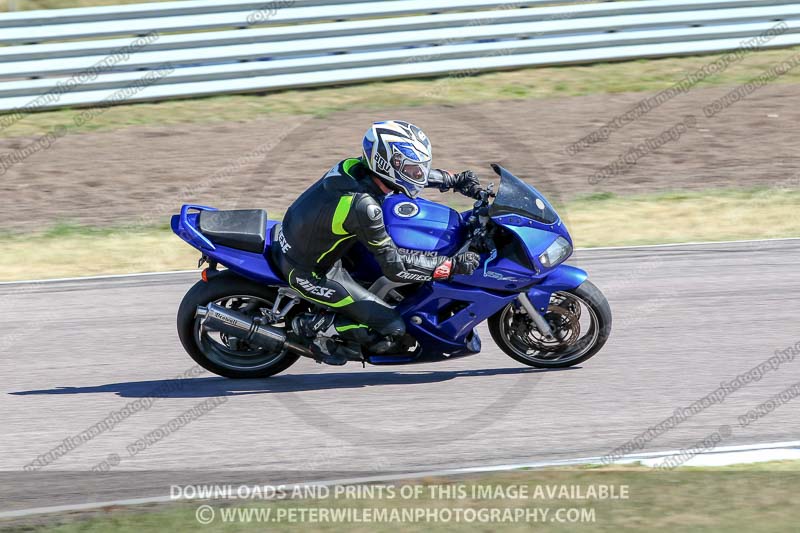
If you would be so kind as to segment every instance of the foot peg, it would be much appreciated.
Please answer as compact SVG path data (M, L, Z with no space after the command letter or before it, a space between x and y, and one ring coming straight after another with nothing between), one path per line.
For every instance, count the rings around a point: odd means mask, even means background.
M369 349L370 353L377 355L381 355L389 353L398 353L406 351L415 345L416 341L410 336L407 334L399 338L386 337L370 346Z
M314 340L310 347L314 353L317 362L335 366L341 366L345 364L349 361L363 361L363 357L360 351L338 343L330 338L321 337Z
M329 338L317 338L311 343L310 347L318 363L323 363L335 366L341 366L347 363L347 357L342 354L338 353L337 349L336 342Z
M377 355L382 355L393 351L397 351L400 347L400 343L396 340L390 338L386 338L375 343L369 347L369 351Z

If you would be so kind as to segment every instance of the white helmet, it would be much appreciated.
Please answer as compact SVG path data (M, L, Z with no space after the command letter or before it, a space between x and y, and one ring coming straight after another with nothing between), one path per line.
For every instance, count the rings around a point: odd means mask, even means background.
M410 197L414 197L427 185L428 175L431 167L432 155L430 142L421 129L407 122L401 121L383 121L374 123L366 133L363 142L363 157L370 169L392 189L401 191Z

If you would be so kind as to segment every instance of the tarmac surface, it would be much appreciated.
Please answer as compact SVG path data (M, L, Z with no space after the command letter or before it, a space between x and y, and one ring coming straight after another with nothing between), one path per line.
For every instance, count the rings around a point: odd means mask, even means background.
M0 285L4 331L0 339L0 412L3 420L0 435L0 511L168 494L170 484L220 480L270 483L604 455L658 423L698 401L789 347L800 346L800 240L582 250L570 262L585 269L609 299L615 319L611 338L600 354L576 368L546 372L523 366L501 353L482 326L483 354L440 364L398 367L324 367L304 358L281 375L263 380L227 380L197 369L179 344L174 318L182 296L200 276L188 273L73 281ZM710 405L646 442L643 451L687 448L717 431L726 438L719 445L799 440L798 404L789 401L747 427L739 427L738 418L800 380L800 362L789 349L784 360L731 388ZM34 472L24 470L38 457L117 412L118 422ZM193 408L202 414L173 431L162 427ZM144 446L139 439L160 428L159 439ZM109 473L90 472L107 461Z

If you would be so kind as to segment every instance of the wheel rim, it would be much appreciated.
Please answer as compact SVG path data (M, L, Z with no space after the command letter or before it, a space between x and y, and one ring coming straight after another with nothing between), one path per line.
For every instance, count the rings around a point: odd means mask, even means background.
M203 326L201 318L197 318L195 322L194 333L196 343L207 359L215 364L228 369L240 371L258 371L270 367L283 358L286 353L285 349L277 352L273 351L268 351L263 348L251 346L245 342L210 329ZM261 308L271 309L273 303L265 299L249 295L233 295L224 297L211 302L217 305L240 312L252 317L261 316ZM279 328L285 326L285 322L277 322L270 325Z
M567 363L583 357L597 342L600 330L596 311L583 299L575 294L564 292L557 292L552 295L546 318L555 332L555 340L545 340L525 311L510 304L503 310L500 320L500 333L504 342L516 355L531 362L541 364Z

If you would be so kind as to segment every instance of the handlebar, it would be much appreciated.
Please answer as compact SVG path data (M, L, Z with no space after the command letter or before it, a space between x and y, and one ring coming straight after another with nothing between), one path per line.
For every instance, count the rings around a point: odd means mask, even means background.
M491 237L487 228L488 223L490 219L488 214L490 205L490 198L495 198L494 187L494 183L490 183L486 188L480 191L479 196L473 207L473 211L468 221L469 228L469 235L464 246L462 248L461 252L466 251L473 246L479 250L491 249L493 246L490 245Z
M480 190L479 197L476 202L475 206L476 209L482 206L489 206L489 198L493 198L497 195L494 192L494 183L492 182L484 189Z
M480 217L484 217L488 216L488 209L490 204L489 199L495 197L496 195L493 190L494 186L494 183L490 183L486 188L481 190L478 198L473 206L473 216ZM482 225L485 225L485 221L481 220Z

